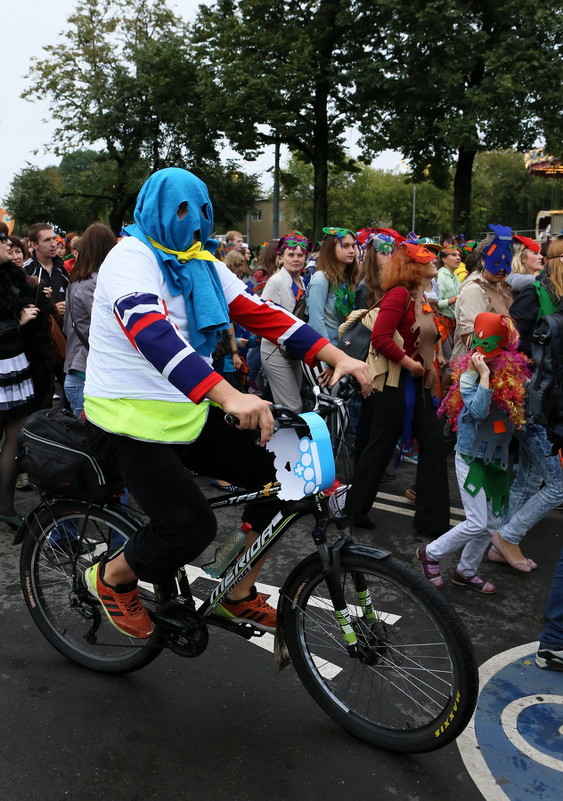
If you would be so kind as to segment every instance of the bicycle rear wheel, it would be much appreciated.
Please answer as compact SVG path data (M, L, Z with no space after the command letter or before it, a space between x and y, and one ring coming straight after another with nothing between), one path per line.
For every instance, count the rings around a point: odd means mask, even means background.
M467 725L474 710L478 691L478 675L472 644L459 618L449 603L432 587L403 563L392 557L376 558L368 547L352 546L342 553L340 581L361 651L361 658L350 656L330 598L319 558L313 554L296 567L284 588L281 617L287 645L296 671L308 691L324 711L351 733L370 743L391 751L417 753L438 749L452 741ZM373 611L369 610L369 599L373 602Z
M62 501L40 507L31 520L23 542L20 560L20 579L25 599L32 618L45 638L64 656L84 667L106 673L124 673L134 671L150 663L163 650L157 644L158 634L142 640L123 635L109 622L98 601L89 594L83 585L83 572L108 552L117 551L135 531L134 522L118 511L77 501ZM142 603L155 611L161 603L159 588L152 585L139 584Z

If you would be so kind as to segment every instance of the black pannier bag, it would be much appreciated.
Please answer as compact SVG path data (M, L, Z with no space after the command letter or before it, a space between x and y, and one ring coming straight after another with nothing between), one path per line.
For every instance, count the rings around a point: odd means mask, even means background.
M101 465L89 451L84 422L68 411L54 408L37 411L24 420L18 441L19 448L18 459L20 472L26 472L31 483L43 492L59 494L75 498L85 498L94 500L111 495L112 489L109 485L110 481Z

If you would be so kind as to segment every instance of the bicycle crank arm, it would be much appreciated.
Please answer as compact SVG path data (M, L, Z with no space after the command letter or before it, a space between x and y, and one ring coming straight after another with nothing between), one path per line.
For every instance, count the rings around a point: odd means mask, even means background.
M166 646L179 656L191 658L198 656L204 652L208 644L208 630L205 622L189 603L181 599L176 599L164 605L158 613L150 615L156 625L162 645Z

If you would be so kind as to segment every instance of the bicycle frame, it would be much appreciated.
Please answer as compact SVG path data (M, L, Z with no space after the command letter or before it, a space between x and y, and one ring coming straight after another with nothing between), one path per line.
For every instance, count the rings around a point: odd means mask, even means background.
M311 533L322 563L325 579L334 608L334 614L340 628L344 643L351 657L362 658L363 654L339 580L340 574L340 552L344 546L352 544L351 528L345 516L332 517L329 512L327 496L320 492L315 496L288 503L285 511L278 512L247 551L227 568L219 583L198 608L198 614L208 622L234 632L246 638L262 634L249 624L233 623L214 614L222 599L230 594L234 588L270 550L293 524L299 518L313 513L316 523ZM359 607L367 621L375 622L377 617L364 576L358 573L354 578ZM210 499L211 509L242 503L261 497L265 498L277 492L279 488L273 487L254 493L237 494L228 498ZM187 578L184 572L179 583L181 597L190 600L192 596ZM327 544L327 529L334 523L340 535L332 547ZM382 549L371 549L371 554L384 559L390 553ZM278 657L280 666L284 663L283 657ZM284 603L284 593L282 587L281 598ZM291 579L291 571L285 582Z
M313 513L317 519L316 530L321 523L328 523L328 518L321 499L317 496L310 498L288 503L286 512L279 511L272 519L264 530L246 552L230 566L218 585L197 611L203 618L212 614L225 596L230 594L234 587L239 583L279 540L298 518ZM274 492L268 489L255 493L232 496L228 499L210 499L210 505L213 510L227 505L238 505L257 498L266 498L276 494L278 488L274 488Z

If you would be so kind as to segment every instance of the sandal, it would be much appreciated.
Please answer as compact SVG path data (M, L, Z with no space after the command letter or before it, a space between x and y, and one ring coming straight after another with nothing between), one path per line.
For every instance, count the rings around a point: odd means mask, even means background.
M496 592L496 586L492 583L484 580L476 574L472 576L464 576L456 570L452 579L452 583L457 585L466 587L474 590L482 594L492 594Z
M209 482L211 486L224 492L231 493L235 493L243 491L238 487L234 485L226 485L220 484L218 480L211 478Z
M504 555L500 553L496 547L492 545L489 549L487 555L488 560L498 564L505 564L510 566L507 560ZM537 569L537 563L533 559L529 558L525 558L525 560L528 564L532 570Z
M509 558L504 548L504 543L499 533L495 531L492 535L492 544L494 548L504 559L508 565L521 572L530 572L533 568L529 560L525 559L519 560L513 560Z
M416 553L418 559L421 565L424 576L437 588L444 586L444 581L441 575L439 562L428 557L426 553L426 545L420 545Z

